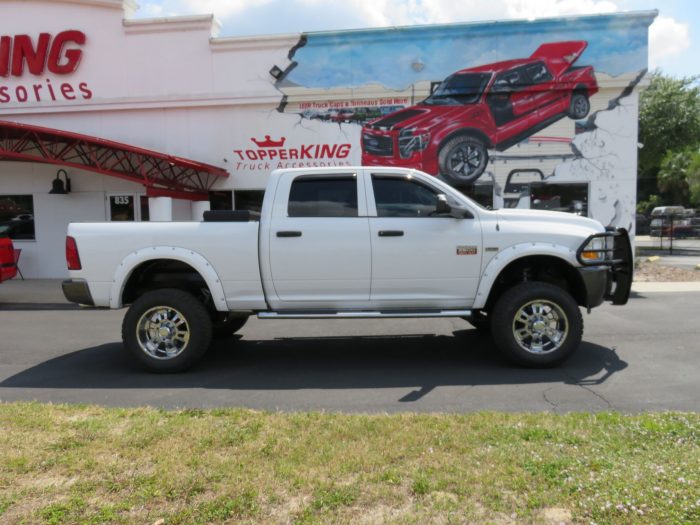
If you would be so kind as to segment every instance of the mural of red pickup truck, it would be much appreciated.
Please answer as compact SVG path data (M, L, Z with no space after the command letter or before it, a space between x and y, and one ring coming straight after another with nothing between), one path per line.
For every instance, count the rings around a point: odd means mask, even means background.
M589 98L599 90L592 66L572 66L587 47L587 41L568 41L541 44L529 58L509 60L460 70L443 80L429 97L416 105L390 114L365 125L362 131L362 164L369 165L411 167L442 177L455 186L471 184L482 174L488 161L488 149L503 151L566 116L576 120L586 117L590 109Z

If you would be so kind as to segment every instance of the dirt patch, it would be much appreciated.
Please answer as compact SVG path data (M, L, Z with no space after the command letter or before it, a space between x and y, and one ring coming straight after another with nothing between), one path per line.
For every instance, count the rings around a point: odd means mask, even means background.
M658 262L648 262L647 257L637 259L635 266L634 281L639 282L679 282L700 281L700 270L691 270L665 265Z
M572 513L568 509L562 508L553 507L544 509L542 513L542 522L544 523L553 525L568 524L572 523Z

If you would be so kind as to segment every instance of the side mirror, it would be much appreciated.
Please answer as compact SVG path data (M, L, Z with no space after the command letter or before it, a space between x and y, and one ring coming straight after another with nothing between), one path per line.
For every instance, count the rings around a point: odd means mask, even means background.
M451 214L452 208L448 202L445 194L437 194L436 214L440 215Z
M436 215L447 215L459 219L469 219L473 218L473 214L466 208L458 206L451 206L449 203L445 194L437 194Z

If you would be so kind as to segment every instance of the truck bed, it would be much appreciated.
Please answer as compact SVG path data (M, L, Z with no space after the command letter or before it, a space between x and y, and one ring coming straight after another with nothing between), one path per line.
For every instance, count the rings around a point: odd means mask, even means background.
M76 239L83 269L72 273L72 277L86 280L90 286L90 292L96 306L115 306L113 284L117 275L126 266L155 259L168 253L168 257L178 258L187 264L199 260L223 287L224 298L214 298L216 304L225 299L227 309L257 309L265 307L258 260L258 222L173 222L107 223L71 223L67 234ZM123 261L115 272L114 266L116 261ZM116 297L121 295L117 289Z

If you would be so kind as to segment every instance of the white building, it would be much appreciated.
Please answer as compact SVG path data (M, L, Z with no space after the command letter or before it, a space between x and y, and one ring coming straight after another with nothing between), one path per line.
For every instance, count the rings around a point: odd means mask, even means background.
M505 59L514 38L530 41L523 56L542 43L587 38L588 48L579 60L593 65L599 89L590 99L591 110L585 121L561 118L502 152L491 151L488 168L470 191L484 194L493 205L529 205L583 211L609 225L633 225L636 186L637 92L646 72L647 28L656 13L649 12L522 22L509 22L236 38L217 38L219 27L211 15L147 20L132 19L136 5L130 0L0 1L0 161L0 232L8 230L22 254L19 265L25 277L61 277L66 275L64 253L66 224L72 221L137 220L198 220L209 206L255 207L261 199L267 175L274 167L338 166L362 163L361 127L373 119L418 103L436 84L456 70ZM70 179L70 193L49 193L64 188ZM479 49L472 56L458 49ZM394 43L405 52L392 52Z

